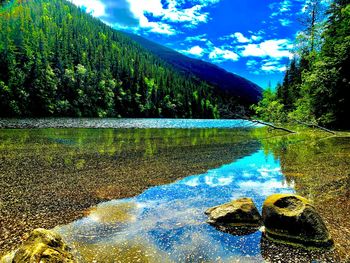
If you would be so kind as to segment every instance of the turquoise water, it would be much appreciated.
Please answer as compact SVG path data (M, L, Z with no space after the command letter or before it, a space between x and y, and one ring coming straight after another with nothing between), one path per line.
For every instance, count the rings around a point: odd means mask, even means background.
M253 123L249 121L236 119L237 120L221 120L199 119L119 119L107 118L103 119L97 118L45 118L43 119L0 119L0 128L178 128L185 129L194 128L198 129L207 128L238 128L257 127L262 125Z
M95 262L135 262L232 262L238 260L245 262L259 262L263 260L260 249L261 231L245 236L236 236L221 232L206 223L204 212L207 208L241 197L251 197L261 212L263 200L270 194L284 192L294 192L292 182L287 183L282 173L279 161L274 159L272 155L267 156L260 150L253 154L202 174L190 176L168 185L153 187L133 198L115 200L101 204L91 211L89 216L64 226L59 226L55 228L77 251L83 262Z

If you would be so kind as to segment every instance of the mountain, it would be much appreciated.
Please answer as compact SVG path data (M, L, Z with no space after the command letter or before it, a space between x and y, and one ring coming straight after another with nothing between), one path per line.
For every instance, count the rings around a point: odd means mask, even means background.
M246 100L246 91L231 93L222 92L232 88L229 84L218 86L222 89L212 86L220 84L203 80L198 66L192 71L187 70L190 58L182 57L179 63L175 64L165 57L159 55L165 48L155 44L151 47L137 43L129 36L113 29L65 0L24 0L4 2L0 10L0 117L49 117L53 116L94 117L163 117L186 118L218 118L223 107L230 112L250 105L251 101ZM222 70L211 65L214 71L206 74L213 75ZM209 69L209 64L202 63Z
M248 80L235 74L229 72L213 64L201 60L188 57L182 54L164 46L155 43L142 37L132 34L128 34L131 38L147 49L175 67L178 70L186 74L192 74L200 79L205 81L217 88L218 90L227 94L239 98L243 103L243 101L249 104L258 102L262 95L262 88Z

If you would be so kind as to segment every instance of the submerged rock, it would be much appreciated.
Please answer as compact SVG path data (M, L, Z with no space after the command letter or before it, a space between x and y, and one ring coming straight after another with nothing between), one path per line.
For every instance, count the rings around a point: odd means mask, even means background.
M262 215L265 228L265 234L268 239L277 242L310 248L333 248L333 242L324 222L321 217L309 201L301 196L289 194L275 194L268 197L264 202Z
M70 251L70 248L65 244L60 236L56 233L52 231L43 229L37 229L31 232L31 233L24 243L15 251L4 257L0 262L23 263L32 262L49 263L47 262L56 263L75 263L73 256Z
M248 198L241 198L222 205L210 208L205 212L209 217L207 222L219 228L221 231L230 232L234 234L242 235L254 232L260 227L262 222L261 217L252 199Z

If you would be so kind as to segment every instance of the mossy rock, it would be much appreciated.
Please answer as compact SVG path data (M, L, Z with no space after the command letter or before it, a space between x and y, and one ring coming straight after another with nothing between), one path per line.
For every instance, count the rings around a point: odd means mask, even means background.
M309 248L322 248L329 249L333 247L333 242L324 222L313 206L310 201L300 196L291 194L275 194L268 197L264 202L262 216L265 227L265 234L267 238L273 241L287 244Z
M222 205L210 208L205 212L209 217L207 222L217 227L222 231L227 232L235 232L239 233L252 232L252 228L259 228L262 223L261 217L252 199L250 198L241 198ZM230 231L224 231L228 229Z
M52 231L43 229L37 229L33 231L25 241L17 250L4 257L0 262L25 263L75 263L73 256L70 251L70 248L65 244L60 236L56 233Z

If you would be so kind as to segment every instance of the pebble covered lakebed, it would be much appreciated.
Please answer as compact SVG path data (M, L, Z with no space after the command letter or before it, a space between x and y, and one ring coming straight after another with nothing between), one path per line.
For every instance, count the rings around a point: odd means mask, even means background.
M345 136L335 137L325 133L309 132L288 135L271 131L242 120L226 121L194 120L130 120L64 119L45 119L41 120L0 120L0 255L18 246L24 234L38 227L52 229L60 234L73 249L76 257L82 262L291 262L348 262L350 255L350 204L349 200L350 178L350 138ZM207 224L204 212L207 208L245 196L253 198L260 212L264 199L272 193L298 193L311 199L325 221L335 241L335 250L330 252L314 251L310 252L274 244L264 239L260 230L248 235L237 236L222 232Z

